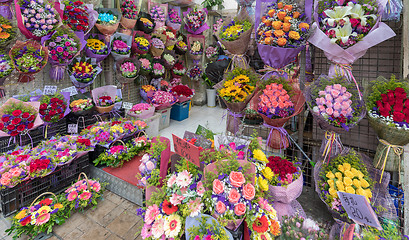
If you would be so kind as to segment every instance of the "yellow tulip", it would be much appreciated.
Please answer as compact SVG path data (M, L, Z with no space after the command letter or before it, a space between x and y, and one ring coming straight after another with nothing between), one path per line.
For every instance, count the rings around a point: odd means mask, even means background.
M353 174L354 176L358 176L358 172L355 168L351 168L350 170Z
M368 188L369 187L369 183L364 179L361 179L360 181L362 188Z
M358 188L362 187L361 186L361 184L360 180L356 179L353 179L353 185Z
M342 180L343 177L341 172L337 172L336 171L335 176L338 180Z
M337 189L340 189L338 190L343 189L344 189L344 183L342 181L338 180L337 182L336 180L336 185Z
M353 187L349 186L348 185L345 189L346 192L348 193L355 194L355 191Z
M258 179L259 186L262 191L268 191L269 187L268 181L264 179L260 176Z
M334 187L334 180L328 180L327 182L330 187Z
M344 168L343 165L338 165L338 170L343 173L344 172Z
M330 170L326 175L327 178L330 179L336 178L335 177L335 176Z
M354 174L349 170L345 170L344 173L345 176L350 178L353 179L354 178Z
M361 188L359 188L356 190L356 194L360 195L365 196L365 190Z
M343 166L345 171L348 170L348 172L351 168L351 165L348 163L344 163Z
M353 184L352 179L348 177L344 177L343 181L346 187L347 186L351 186Z

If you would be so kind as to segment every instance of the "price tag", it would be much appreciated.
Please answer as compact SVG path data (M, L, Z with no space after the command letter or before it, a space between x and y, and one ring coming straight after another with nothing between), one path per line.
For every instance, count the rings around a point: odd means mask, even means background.
M46 95L54 95L57 91L57 86L49 85L45 85L44 88L43 94Z
M68 124L68 127L67 132L70 134L77 134L78 132L78 125L76 124Z
M172 134L174 145L175 153L176 153L185 158L197 166L200 167L200 153L199 148L176 136L177 135Z
M65 88L60 91L63 92L68 92L70 93L70 97L78 94L77 90L75 86L70 87L66 88Z
M132 109L133 105L132 103L128 102L123 102L122 104L122 108L123 108L127 110L128 110Z
M365 196L343 192L337 192L342 204L350 219L354 220L357 223L361 225L368 225L376 228L382 231L382 228L380 224L377 216L367 200Z

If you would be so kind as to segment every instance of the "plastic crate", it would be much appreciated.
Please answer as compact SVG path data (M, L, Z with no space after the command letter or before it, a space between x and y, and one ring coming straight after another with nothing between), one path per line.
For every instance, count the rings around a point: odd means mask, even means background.
M145 131L149 138L151 139L159 135L159 128L161 115L162 114L156 113L151 117L146 119L141 119L144 121L145 121L148 126L148 127Z
M154 112L161 114L159 124L159 130L165 129L165 128L169 127L170 121L171 109L173 108L165 108L167 109L157 110Z
M181 121L182 121L188 118L189 116L189 111L190 101L185 101L187 102L177 103L172 106L170 118L174 120Z
M75 160L69 164L59 167L49 175L42 178L37 178L25 181L12 188L7 188L0 191L1 207L3 215L7 217L21 209L22 207L30 205L35 198L42 193L47 192L52 192L56 194L60 193L77 180L78 176L82 172L89 174L90 168L88 158L88 154L85 155Z
M46 138L48 139L58 134L61 135L66 135L67 133L67 122L66 118L64 118L62 119L56 123L50 124L48 126L44 125L41 126L37 129L40 131L43 138L42 140L44 140L44 138ZM47 138L46 135L46 130L47 132Z

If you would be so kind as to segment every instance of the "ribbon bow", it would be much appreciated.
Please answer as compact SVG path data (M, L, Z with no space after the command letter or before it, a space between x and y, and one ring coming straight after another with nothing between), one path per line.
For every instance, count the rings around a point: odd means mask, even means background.
M234 133L235 135L239 129L237 129L238 124L239 126L239 120L237 119L243 117L243 114L238 112L234 112L228 108L227 109L227 113L231 116L233 117ZM226 116L226 115L225 113L222 117L223 120Z
M325 134L325 138L327 141L322 155L323 157L323 162L325 162L325 160L327 157L328 155L328 164L330 159L333 143L334 145L334 141L340 148L342 148L342 144L340 142L338 133L326 131Z
M272 74L276 73L280 76L287 78L287 71L286 71L282 68L274 68L270 66L266 65L264 65L264 69L257 70L260 72L264 72L265 73L261 79L263 80L266 76L270 75L274 75Z
M263 123L263 126L270 128L270 132L267 139L267 145L270 142L273 131L276 130L279 132L281 140L280 143L280 154L281 152L281 145L282 145L284 149L285 145L285 140L289 135L287 131L282 127L277 127L270 125L266 123ZM288 140L289 144L291 144L290 140L289 142Z
M392 148L394 152L399 158L399 185L400 183L400 178L401 160L401 155L402 155L404 151L402 146L396 145L391 144L385 140L381 139L379 141L386 146L387 146L386 151L385 157L383 161L382 167L382 171L380 181L381 184L383 176L387 159L388 156L391 149ZM385 150L384 148L381 155L375 167L378 167L381 162L382 156L383 158L383 153Z

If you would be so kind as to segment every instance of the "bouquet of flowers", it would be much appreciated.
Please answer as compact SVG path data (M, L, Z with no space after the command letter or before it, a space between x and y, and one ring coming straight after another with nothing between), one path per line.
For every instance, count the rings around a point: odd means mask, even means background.
M5 47L9 44L10 44L13 39L15 38L16 34L16 28L12 26L11 22L7 19L2 16L0 16L0 27L2 31L0 33L0 47Z
M159 58L162 54L165 48L165 46L163 42L160 38L156 37L152 38L150 51L152 55L156 58Z
M169 8L168 17L166 21L166 25L173 30L177 32L180 29L181 25L180 11L180 7L174 7L170 9Z
M173 87L172 88L170 91L176 98L179 103L185 102L191 99L194 95L194 89L190 89L188 86L182 85L178 85Z
M4 53L1 53L0 51L0 86L2 86L7 77L13 72L14 68L14 66L12 62L10 57Z
M149 56L141 56L140 55L139 60L141 63L140 74L144 76L148 76L152 71L153 68L152 63L152 58Z
M133 35L132 50L134 52L141 55L148 53L149 50L151 46L151 36L141 31L135 31Z
M77 155L76 156L78 157L84 154L86 154L90 151L94 151L95 147L96 146L92 144L91 140L82 136L75 136L71 135L70 138L70 143L73 149L74 149L77 151Z
M87 44L85 49L85 53L87 57L91 58L95 58L97 63L99 63L103 61L111 52L111 47L109 42L105 40L105 37L101 34L90 34L87 40Z
M320 230L320 228L315 221L309 218L305 218L301 216L295 216L284 216L281 222L281 229L282 235L279 237L284 240L300 239L304 238L305 239L311 239L322 240L331 238L324 230Z
M198 81L202 75L202 70L198 65L194 65L194 66L190 68L187 72L187 76L193 81Z
M189 54L190 56L193 60L194 64L196 64L200 61L204 50L205 42L205 37L202 35L193 35L189 34L187 37L187 40L189 48Z
M227 130L235 134L239 129L239 120L243 115L241 113L256 91L256 84L259 79L257 75L250 70L244 69L237 67L227 74L224 81L215 86L222 100L227 106L229 114L227 121Z
M56 163L55 165L52 160L48 156L48 152L46 151L41 153L39 154L41 155L33 157L32 161L30 162L29 171L30 178L33 179L39 177L43 177L48 175L54 171L56 167Z
M146 103L140 103L135 105L127 112L127 116L128 115L135 118L145 119L149 118L153 116L155 111L155 107L150 104Z
M166 35L166 39L165 46L168 50L173 50L174 46L177 42L178 40L176 36L176 31L172 30L169 28L165 30L167 31L162 32Z
M52 232L52 228L55 224L62 225L65 221L66 215L65 206L62 202L62 198L48 192L46 192L38 196L32 203L29 207L23 207L12 219L11 227L7 229L8 235L14 234L13 238L19 238L23 233L33 238L42 233L48 232ZM41 201L40 198L46 194L51 194L54 196L51 198L43 198Z
M164 65L166 69L171 70L175 64L176 62L176 56L174 52L172 51L166 50L163 55L163 57Z
M148 93L152 91L153 92L157 90L154 86L150 85L143 85L142 87L141 85L140 94L142 99L146 101L148 100Z
M250 239L254 240L263 239L273 239L278 236L279 236L281 232L280 225L277 218L277 213L275 209L270 205L266 199L260 198L252 200L252 206L246 218L247 225L250 231L251 231L250 235Z
M392 76L390 80L383 77L379 77L370 83L365 92L367 114L369 123L378 135L380 143L379 142L374 160L374 165L376 168L388 171L400 171L401 157L399 153L403 146L409 143L409 101L408 99L409 87L405 80L399 80ZM392 146L397 149L394 151L386 151Z
M140 17L137 21L136 25L138 30L142 31L147 34L148 34L152 33L155 27L155 23L150 14L149 14L142 12L140 13Z
M159 110L171 107L176 101L176 99L171 93L159 90L159 91L152 92L148 92L148 101L155 106L156 110Z
M127 162L131 160L141 152L146 150L146 149L150 147L150 145L137 146L130 142L126 144L119 140L120 144L115 146L115 142L113 142L108 150L99 156L98 157L98 158L93 161L95 165L101 164L106 165L113 168L122 167L123 163Z
M49 61L51 64L51 68L49 74L50 78L58 82L64 78L66 66L71 63L75 56L78 55L82 48L85 44L82 39L79 38L70 28L62 26L57 29L51 36L47 36L42 38L42 43L48 48L49 52Z
M308 23L310 22L312 10L312 2L306 2L303 9L298 5L296 1L292 0L279 1L271 3L265 0L258 0L256 3L256 38L258 51L261 58L266 66L264 70L265 74L265 78L269 79L272 75L287 78L291 70L285 68L299 53L305 46L308 34L310 28Z
M153 62L153 69L152 74L154 78L158 78L162 77L165 73L165 69L164 65L160 62Z
M69 93L65 92L63 93L54 93L56 94L50 96L48 95L43 95L40 100L41 105L40 106L39 111L40 115L43 120L44 121L48 123L53 123L57 122L65 116L70 112L69 103Z
M175 52L180 55L184 55L188 49L188 47L186 43L182 40L179 40L175 45Z
M211 216L204 214L200 214L195 217L187 217L186 222L185 231L186 239L189 240L215 239L224 240L233 240L233 237L230 232L225 229Z
M95 11L92 4L86 4L82 1L78 0L76 1L68 0L64 0L63 2L65 6L63 17L63 23L73 30L75 32L82 32L86 34L92 29L96 22L98 18L98 12Z
M155 5L150 8L150 14L153 20L155 21L156 27L157 28L164 26L166 18L164 10L161 8L162 6Z
M69 135L67 136L57 137L53 137L49 140L43 141L36 147L31 150L30 155L34 156L38 154L43 154L45 151L48 155L49 159L53 161L53 163L56 167L65 165L71 163L77 156L77 152L71 148L69 139Z
M105 86L93 89L91 92L92 97L96 107L96 110L100 113L104 113L109 112L113 109L114 105L117 94L117 90L116 86L110 85L106 86Z
M162 161L162 156L167 148L166 144L162 140L158 141L152 142L151 148L147 153L143 155L140 161L139 169L140 173L137 177L139 180L139 185L145 187L146 187L146 201L150 200L152 193L155 192L155 188L157 191L162 182L161 171L160 169ZM134 139L135 144L139 140ZM165 177L167 172L164 172Z
M332 1L328 2L324 1L319 1L315 4L314 15L315 22L312 27L315 30L309 39L310 43L323 50L326 56L331 63L329 70L329 76L331 77L340 73L350 81L356 82L351 69L354 62L365 54L368 49L396 35L393 30L384 23L381 22L381 17L384 7L384 3L380 3L376 1L340 1L342 2Z
M80 89L81 92L85 92L85 88L92 84L95 79L97 76L102 70L99 66L97 66L93 60L94 59L83 57L79 58L77 58L73 60L71 64L68 66L68 70L70 74L70 78L72 82L76 88Z
M88 98L80 98L82 99L78 99L71 102L70 105L71 112L76 115L86 115L92 111L94 107L94 105L92 99Z
M126 29L130 29L132 30L135 26L137 20L138 12L138 6L137 1L131 0L124 0L121 5L122 17L120 22L122 26Z
M99 8L98 11L98 17L97 21L95 25L100 32L106 37L106 41L110 40L110 36L114 34L118 28L121 17L121 15L117 9L113 8Z
M207 9L205 8L201 10L198 10L196 6L195 8L191 9L189 7L187 11L183 13L184 17L185 26L185 30L192 34L198 35L205 31L205 30L209 29L209 27L206 22L207 20Z
M101 183L97 180L92 179L88 179L84 173L81 173L77 181L64 191L64 198L65 196L64 202L66 207L71 211L75 209L79 209L84 210L86 207L91 206L95 208L97 204L97 200L101 199L105 189L106 183ZM82 175L86 179L80 179Z
M60 21L60 16L54 8L54 4L52 2L41 0L15 0L16 8L15 7L18 27L23 34L29 39L33 39L39 41L43 37L50 34L56 28Z
M305 100L302 92L294 89L290 86L286 80L274 76L271 80L267 81L263 84L262 91L256 94L254 98L256 102L258 111L263 119L264 121L264 126L271 128L267 141L269 146L275 149L287 148L289 146L289 142L286 131L283 127L288 120L302 111L304 106Z
M28 162L23 161L14 164L12 163L6 164L2 161L0 176L0 189L11 188L15 187L15 186L24 181L29 179L29 166Z
M211 61L213 61L217 60L217 59L219 55L220 48L218 44L213 44L215 45L211 45L207 47L206 52L206 54L205 52L207 58Z
M120 83L128 83L136 78L141 64L139 60L135 58L125 58L118 62L117 63L117 67L118 71L117 78Z
M360 94L353 83L348 82L343 76L335 76L331 78L324 76L320 76L306 91L305 93L307 105L315 119L318 121L319 126L327 131L324 138L321 149L324 158L336 156L341 152L343 147L338 134L344 131L347 131L357 125L360 120L364 117L366 113L363 100L361 99Z
M110 44L111 46L111 54L114 58L116 62L124 58L129 58L131 53L132 40L132 36L130 36L120 33L115 33L111 38Z
M39 43L32 40L29 40L25 42L18 41L14 45L10 51L9 55L19 73L20 73L18 81L21 82L31 82L34 78L34 74L37 73L43 69L47 63L48 55L49 53L47 48L40 45Z
M251 206L251 203L254 198L256 193L254 185L254 176L255 168L253 164L243 160L230 159L228 160L223 160L210 164L205 167L204 174L205 179L204 184L206 191L204 195L204 203L211 213L218 221L221 225L233 231L237 229L246 217Z
M186 74L186 69L184 65L183 61L180 61L180 60L176 62L173 67L171 71L173 79L174 78L180 78L184 75Z

